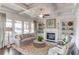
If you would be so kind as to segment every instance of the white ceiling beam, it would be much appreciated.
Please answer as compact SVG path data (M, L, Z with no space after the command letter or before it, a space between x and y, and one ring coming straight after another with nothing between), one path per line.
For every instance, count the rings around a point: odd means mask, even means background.
M19 12L19 14L23 14L23 13L27 14L28 9L29 9L31 8L27 5L25 5L21 3L15 3L16 5L17 6L23 10L24 11ZM30 12L30 16L33 17L34 17L33 14L32 16Z
M24 11L19 12L19 14L22 14L26 12L29 8L29 6L27 6L21 3L15 3L16 5L17 6L23 10Z
M17 13L15 11L4 6L3 7L2 5L0 10L5 11L6 11L13 13Z
M1 4L0 8L0 12L7 13L7 12L15 14L22 16L26 18L32 19L34 18L23 16L22 14L18 14L18 12L16 12L16 11L9 8L4 5ZM23 6L22 10L24 10L25 13L26 10L26 8L25 10ZM17 6L17 5L16 4L16 6ZM22 7L22 6L21 5L21 7ZM23 12L24 11L22 11L22 12ZM27 14L26 13L26 15L27 15Z
M19 14L14 11L8 9L4 7L3 6L0 10L0 12L5 13L9 13L18 15L28 19L33 19L30 17L24 16Z
M26 10L30 7L23 5L25 4L19 3L15 3L16 5L17 6L23 10Z

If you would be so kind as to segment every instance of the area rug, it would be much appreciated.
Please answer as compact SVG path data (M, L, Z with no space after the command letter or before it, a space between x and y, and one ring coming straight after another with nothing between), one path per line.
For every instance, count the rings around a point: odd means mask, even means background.
M54 46L51 44L47 44L46 42L46 46L41 48L38 48L33 45L33 44L21 46L22 47L17 47L16 45L12 45L12 47L24 55L47 55L48 53L49 48L52 48Z

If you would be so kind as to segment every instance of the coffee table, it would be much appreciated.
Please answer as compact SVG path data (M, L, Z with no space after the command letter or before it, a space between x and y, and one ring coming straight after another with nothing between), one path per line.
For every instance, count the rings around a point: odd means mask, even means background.
M34 40L33 43L34 46L38 48L41 48L46 46L46 45L45 41L40 42L36 40Z

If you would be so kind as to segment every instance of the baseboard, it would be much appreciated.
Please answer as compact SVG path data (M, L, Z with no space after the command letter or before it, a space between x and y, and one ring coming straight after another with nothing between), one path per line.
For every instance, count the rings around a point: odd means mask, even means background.
M47 40L45 41L56 43L55 40Z

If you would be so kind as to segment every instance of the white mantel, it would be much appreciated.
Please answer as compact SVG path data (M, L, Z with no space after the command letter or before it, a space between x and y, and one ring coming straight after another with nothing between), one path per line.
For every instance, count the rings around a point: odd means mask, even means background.
M58 35L58 32L59 34L58 29L52 29L48 28L50 29L45 29L44 34L44 38L47 39L47 33L55 33L55 41L56 43L59 38Z

